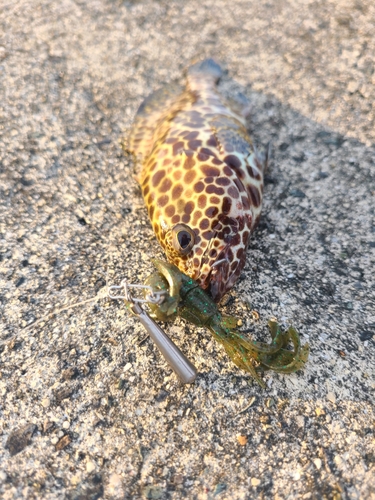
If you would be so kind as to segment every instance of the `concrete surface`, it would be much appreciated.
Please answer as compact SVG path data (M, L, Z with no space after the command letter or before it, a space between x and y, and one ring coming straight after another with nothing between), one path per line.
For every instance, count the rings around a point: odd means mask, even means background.
M283 498L375 499L374 331L375 327L375 85L375 9L371 0L302 0L254 2L236 0L140 1L101 0L17 1L2 0L0 7L0 185L1 309L0 492L2 498L84 499L105 498L217 499ZM266 320L273 315L286 324L293 324L312 348L306 370L287 376L265 373L266 391L233 366L208 332L177 323L166 329L201 372L194 387L181 387L141 327L120 304L105 299L105 285L117 283L124 277L141 282L151 270L150 258L162 255L153 235L133 173L133 164L119 146L142 99L164 82L181 77L182 69L193 59L212 55L229 70L221 85L224 93L244 93L254 105L250 128L258 144L273 143L273 159L267 179L263 217L251 243L246 269L223 311L238 315L255 338L268 339ZM62 307L98 295L99 301L59 312ZM250 309L259 311L260 321L253 319Z

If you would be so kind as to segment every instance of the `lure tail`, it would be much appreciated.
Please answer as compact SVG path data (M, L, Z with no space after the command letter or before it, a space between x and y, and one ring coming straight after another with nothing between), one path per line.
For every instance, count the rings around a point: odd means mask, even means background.
M264 381L260 378L252 361L253 360L260 364L264 369L270 369L276 372L283 373L292 373L304 367L309 355L309 344L301 345L299 334L294 328L290 327L287 331L283 332L275 321L269 321L269 326L271 334L272 340L271 344L260 342L250 340L247 336L235 331L231 323L228 323L223 316L220 321L207 325L213 335L218 342L222 344L228 355L237 366L242 369L251 373L254 379L263 387L265 387ZM293 351L286 349L290 341L295 349Z

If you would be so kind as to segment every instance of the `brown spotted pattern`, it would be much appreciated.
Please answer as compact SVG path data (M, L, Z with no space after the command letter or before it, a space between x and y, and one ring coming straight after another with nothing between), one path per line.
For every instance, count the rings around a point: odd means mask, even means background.
M193 66L188 72L186 88L168 86L152 95L143 103L137 114L129 142L130 149L142 164L140 183L154 231L166 254L168 260L177 265L181 271L198 281L203 288L209 290L216 302L232 287L244 266L249 237L259 218L262 203L263 185L263 174L267 161L266 155L257 153L246 130L244 117L228 105L216 89L219 68L211 59ZM189 253L183 254L173 241L173 229L176 224L185 224L192 231L194 244Z

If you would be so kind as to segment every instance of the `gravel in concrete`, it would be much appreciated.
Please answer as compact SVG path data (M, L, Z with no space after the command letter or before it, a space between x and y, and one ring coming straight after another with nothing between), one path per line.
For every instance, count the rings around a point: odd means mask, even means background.
M1 302L0 429L0 493L2 498L85 499L113 498L194 499L375 499L375 414L374 410L375 256L375 8L370 0L255 2L237 0L139 1L101 0L3 1L0 6L0 298ZM139 283L151 272L151 257L163 257L148 221L131 161L119 146L142 99L161 84L181 77L183 68L194 59L210 56L222 62L228 71L220 86L227 95L244 94L254 106L249 126L257 144L273 143L273 159L267 177L263 217L249 247L247 267L222 311L238 315L255 339L268 339L267 319L275 315L282 323L294 325L312 348L306 369L293 375L265 374L266 391L255 385L247 374L240 373L206 331L178 322L165 329L200 370L195 386L181 386L135 319L131 318L122 305L105 298L105 286L127 278ZM98 300L69 310L68 305L97 296Z

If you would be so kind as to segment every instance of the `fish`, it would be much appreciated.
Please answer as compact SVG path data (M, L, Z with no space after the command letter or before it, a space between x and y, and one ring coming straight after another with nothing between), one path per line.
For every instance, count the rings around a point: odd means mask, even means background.
M259 151L253 144L246 127L248 106L229 100L219 93L218 82L223 73L221 66L211 58L195 63L186 70L186 85L168 84L147 97L137 111L129 138L127 148L140 166L139 182L154 232L165 253L167 260L177 266L179 270L196 281L217 302L232 288L245 265L250 235L259 222L263 196L264 173L268 163L269 151Z

